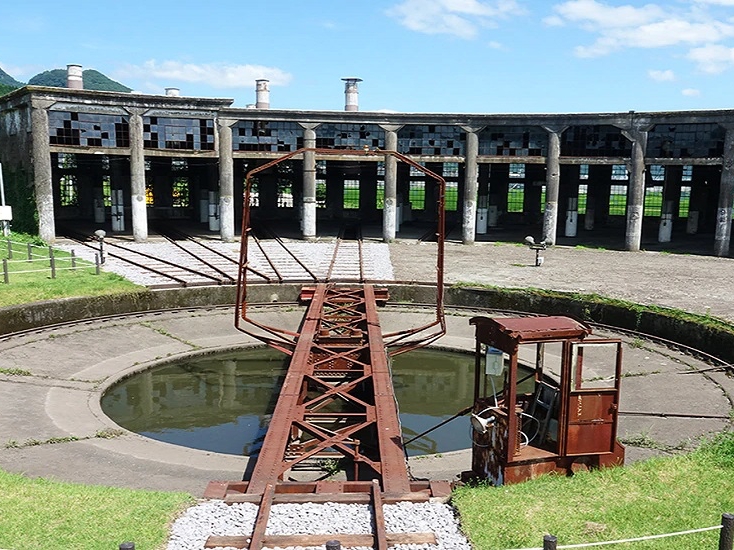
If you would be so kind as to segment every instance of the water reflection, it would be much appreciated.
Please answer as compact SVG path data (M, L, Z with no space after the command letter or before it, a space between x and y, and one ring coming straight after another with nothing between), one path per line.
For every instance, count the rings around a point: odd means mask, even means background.
M257 453L262 443L287 363L284 355L269 349L253 349L187 360L152 369L124 380L105 394L102 400L102 408L107 415L126 429L157 440L184 446L227 454L248 455ZM406 440L426 430L472 403L474 356L467 354L418 350L395 358L393 368L393 381L399 405L403 433ZM466 448L470 445L468 420L463 416L408 446L409 454L434 453Z

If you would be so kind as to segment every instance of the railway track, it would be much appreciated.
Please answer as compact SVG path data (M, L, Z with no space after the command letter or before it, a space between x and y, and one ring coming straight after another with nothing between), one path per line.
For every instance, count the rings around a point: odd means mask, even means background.
M283 283L356 282L392 280L392 269L387 246L381 243L364 244L359 229L343 230L337 238L330 241L311 243L299 241L287 241L265 226L259 226L251 235L248 251L248 278L254 283ZM146 243L137 243L113 236L106 237L104 242L105 268L151 288L169 288L216 285L234 285L237 281L239 254L238 244L209 241L167 227L157 227L158 238ZM66 228L63 233L65 239L71 242L66 247L75 249L80 257L93 261L100 248L99 242L90 240L88 236Z

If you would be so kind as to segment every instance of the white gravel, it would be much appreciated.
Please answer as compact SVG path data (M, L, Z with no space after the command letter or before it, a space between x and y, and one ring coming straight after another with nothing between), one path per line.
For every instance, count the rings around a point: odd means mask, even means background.
M322 504L277 504L272 506L266 531L268 535L322 534L333 535L333 539L338 540L340 534L372 534L372 509L370 505L326 503ZM209 536L249 536L252 532L258 508L255 504L239 504L227 505L223 501L211 500L191 507L175 521L171 529L167 550L202 550ZM397 550L471 550L471 545L460 531L458 521L452 508L445 504L428 502L424 503L402 502L383 506L387 533L404 533L431 532L436 535L438 545L397 545ZM292 550L311 550L311 547L292 547ZM323 550L323 547L312 547L316 550ZM370 550L360 548L354 550Z

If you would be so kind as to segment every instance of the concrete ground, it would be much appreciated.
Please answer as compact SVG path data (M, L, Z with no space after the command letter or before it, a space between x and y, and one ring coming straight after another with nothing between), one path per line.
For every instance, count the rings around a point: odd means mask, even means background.
M214 308L104 320L0 338L0 368L26 370L30 375L0 374L0 414L6 421L0 424L0 467L15 472L79 482L139 488L187 491L199 497L210 479L241 480L247 458L189 449L162 443L127 432L107 438L102 436L119 428L102 413L98 400L106 387L130 373L197 350L223 350L248 344L248 338L234 329L231 310ZM533 287L603 294L608 296L711 314L734 322L733 259L654 252L632 253L557 246L545 252L545 265L533 268L534 254L523 246L485 242L470 246L448 243L446 249L446 280L475 282L512 287ZM734 396L734 380L720 372L690 373L706 366L650 342L630 341L626 344L619 436L630 441L627 457L630 461L692 447L701 438L729 427ZM434 244L411 240L389 245L396 279L426 281L434 277ZM467 451L410 459L412 473L418 478L451 479L469 467ZM466 314L449 312L448 333L440 345L473 350L473 334ZM380 315L385 332L420 320L424 313L385 311ZM263 312L263 320L272 324L297 324L301 311ZM631 413L694 414L700 418L684 418Z

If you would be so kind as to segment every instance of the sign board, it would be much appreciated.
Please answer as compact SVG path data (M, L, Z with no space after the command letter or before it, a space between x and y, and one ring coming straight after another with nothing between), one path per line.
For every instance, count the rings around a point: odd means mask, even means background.
M0 221L12 221L12 210L11 206L0 206Z

